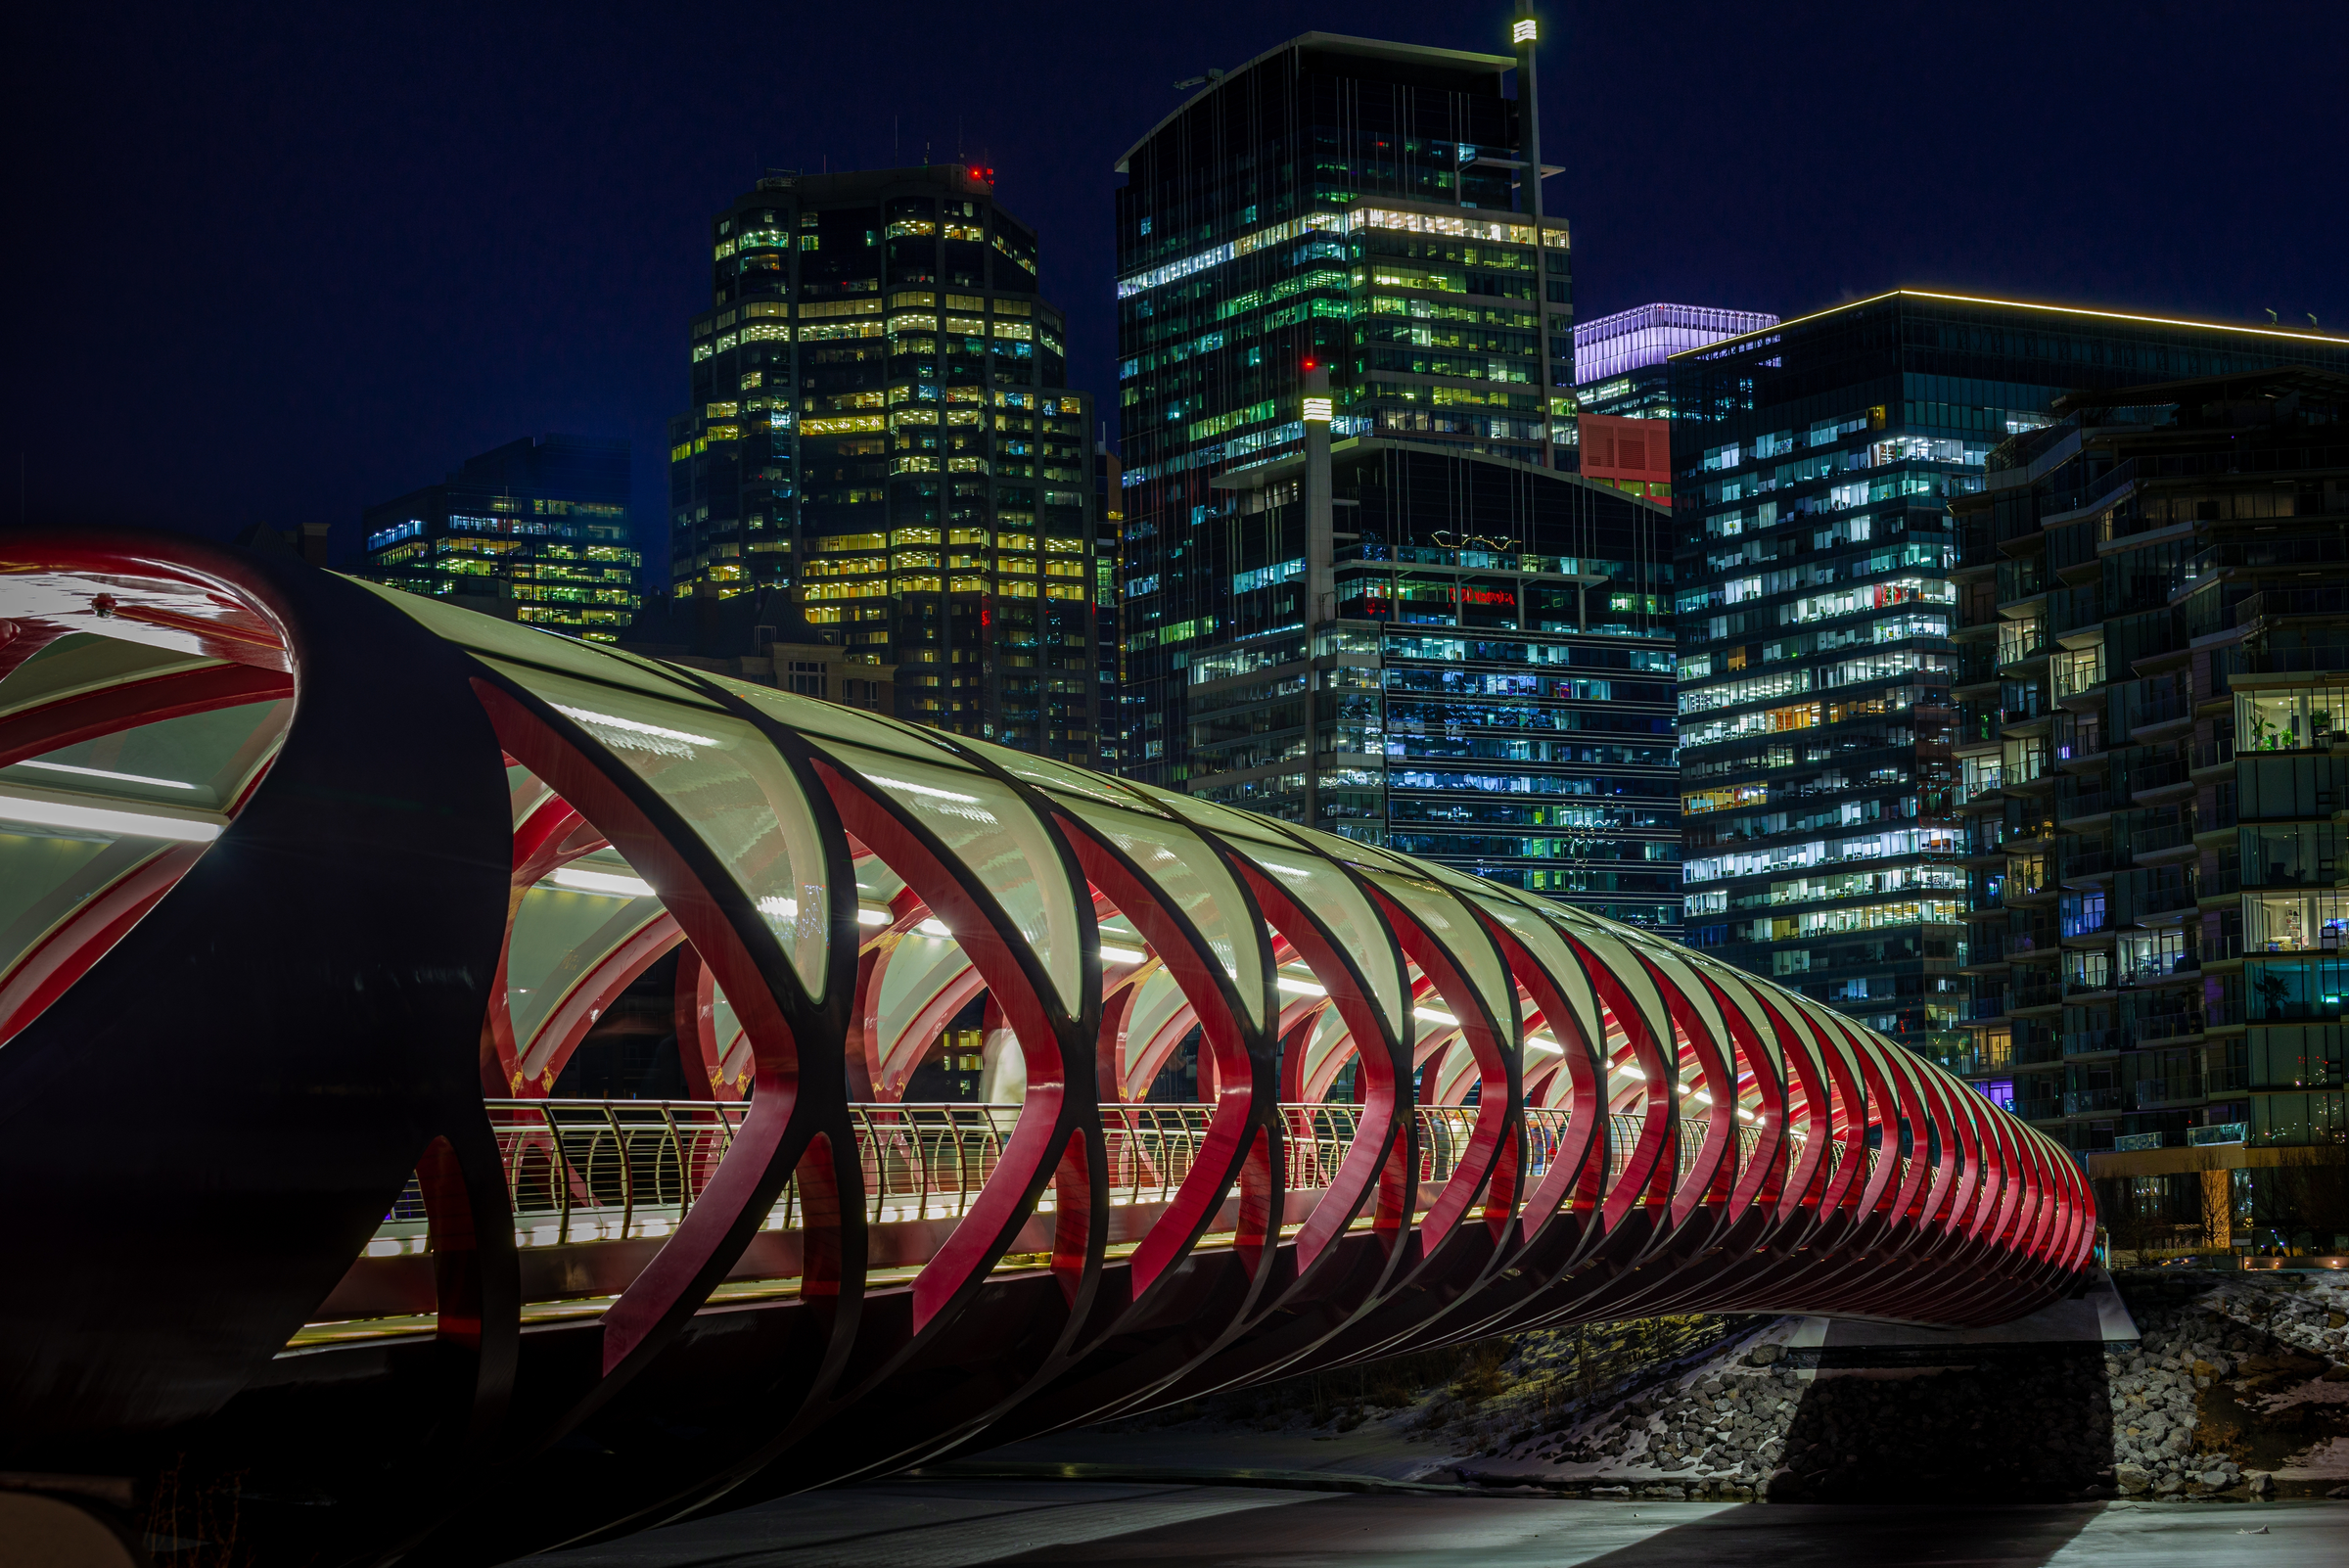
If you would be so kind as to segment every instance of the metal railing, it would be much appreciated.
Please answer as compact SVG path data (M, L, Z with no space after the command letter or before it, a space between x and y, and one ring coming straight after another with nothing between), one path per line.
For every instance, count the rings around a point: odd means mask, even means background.
M664 1237L676 1229L711 1181L750 1108L741 1102L552 1100L493 1100L486 1105L500 1151L519 1248ZM865 1218L874 1224L959 1219L966 1215L999 1163L1021 1110L1016 1104L897 1103L849 1106L863 1181ZM1215 1108L1207 1104L1144 1104L1102 1106L1111 1203L1122 1208L1169 1201L1200 1158ZM1329 1188L1359 1130L1364 1108L1344 1102L1279 1106L1288 1187L1298 1191ZM1469 1147L1479 1110L1472 1105L1412 1107L1419 1144L1418 1180L1431 1187L1451 1178ZM412 1176L367 1249L376 1257L428 1251L428 1221L419 1183ZM1565 1140L1570 1113L1561 1107L1525 1109L1529 1181L1548 1172ZM1620 1176L1639 1139L1640 1116L1611 1113L1608 1183ZM797 1179L788 1182L760 1228L790 1231L803 1223ZM1678 1163L1693 1161L1708 1130L1705 1120L1677 1120ZM1741 1164L1760 1140L1758 1127L1737 1128ZM1036 1205L1040 1213L1055 1207L1049 1186Z

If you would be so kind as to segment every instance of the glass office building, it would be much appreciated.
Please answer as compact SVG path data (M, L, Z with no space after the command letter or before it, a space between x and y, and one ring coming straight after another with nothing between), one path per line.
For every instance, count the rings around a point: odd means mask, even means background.
M1959 546L1949 504L1983 489L1991 452L2013 438L2051 425L2053 400L2071 389L2123 387L2312 359L2319 351L2288 334L1901 290L1679 354L1671 362L1686 895L1689 941L1798 987L1924 1051L1963 1052L1969 910L1975 894L1961 803L1957 685L1975 679L1958 653Z
M469 607L591 640L613 641L626 629L640 602L637 577L641 561L629 514L630 453L626 439L554 434L521 438L468 460L441 482L364 509L362 554L351 570L356 575L428 596L462 599Z
M1189 792L1415 854L1643 926L1677 934L1680 913L1667 511L1583 478L1418 443L1364 438L1217 479L1229 503L1213 523L1219 558L1231 562L1226 623L1187 658ZM1325 484L1332 540L1324 560L1333 612L1308 624L1314 494Z
M771 174L713 219L713 301L688 324L691 407L670 421L671 584L678 592L721 598L761 588L787 589L796 614L851 659L889 670L897 715L1092 766L1101 761L1096 611L1098 547L1089 397L1066 387L1064 316L1039 295L1036 236L995 203L991 171L943 165L828 175Z
M1780 318L1765 313L1657 302L1614 313L1575 325L1573 384L1579 413L1605 417L1668 419L1670 414L1669 357L1676 353L1774 325Z
M1249 570L1226 546L1240 492L1217 487L1215 476L1299 454L1306 440L1301 402L1308 375L1325 371L1333 435L1407 441L1540 469L1554 466L1571 362L1571 269L1566 225L1537 218L1521 182L1525 126L1504 80L1517 59L1313 33L1294 39L1211 81L1123 156L1116 215L1128 671L1133 718L1128 771L1177 789L1192 777L1186 697L1199 649L1231 639L1242 617L1231 585Z
M2344 1135L2342 1000L2349 989L2339 813L2349 762L2349 341L2279 337L2268 351L2331 360L2336 372L2295 366L2060 398L2057 425L2005 441L1991 454L1985 489L1952 503L1958 530L1958 805L1972 880L1970 1049L1955 1065L1984 1092L2076 1149L2123 1152L2337 1141ZM2154 1160L2138 1173L2149 1180L2178 1171Z

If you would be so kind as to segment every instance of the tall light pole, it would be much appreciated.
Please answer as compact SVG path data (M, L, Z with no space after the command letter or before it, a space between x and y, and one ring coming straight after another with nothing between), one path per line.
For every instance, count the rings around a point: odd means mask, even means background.
M1522 172L1520 182L1524 210L1534 220L1537 254L1544 257L1539 288L1538 341L1544 466L1557 467L1554 439L1549 326L1546 296L1546 247L1542 230L1543 213L1537 67L1539 24L1532 13L1532 0L1519 0L1510 37L1518 63L1517 98L1520 106Z

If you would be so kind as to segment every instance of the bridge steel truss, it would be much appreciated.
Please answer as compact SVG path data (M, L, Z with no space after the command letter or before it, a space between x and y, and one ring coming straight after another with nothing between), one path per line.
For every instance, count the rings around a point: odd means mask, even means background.
M0 886L46 865L0 932L0 1157L16 1194L18 1267L0 1274L6 1467L144 1473L177 1455L309 1490L304 1529L353 1552L484 1560L1278 1377L1530 1327L1679 1311L1799 1312L1956 1325L2008 1320L2074 1289L2090 1260L2093 1205L2066 1152L1929 1064L1793 992L1586 913L1364 845L859 712L518 626L303 568L156 535L0 534ZM569 1057L621 992L670 951L692 1099L586 1104L549 1097ZM907 1083L948 1023L983 997L991 1105L908 1104ZM1194 1035L1200 1097L1179 1107L1142 1098Z

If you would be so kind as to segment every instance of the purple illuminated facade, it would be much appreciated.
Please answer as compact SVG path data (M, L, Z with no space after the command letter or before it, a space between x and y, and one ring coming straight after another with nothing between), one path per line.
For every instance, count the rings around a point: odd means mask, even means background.
M1773 314L1668 303L1650 303L1579 324L1575 329L1575 378L1578 386L1662 363L1670 354L1775 325L1779 318Z

